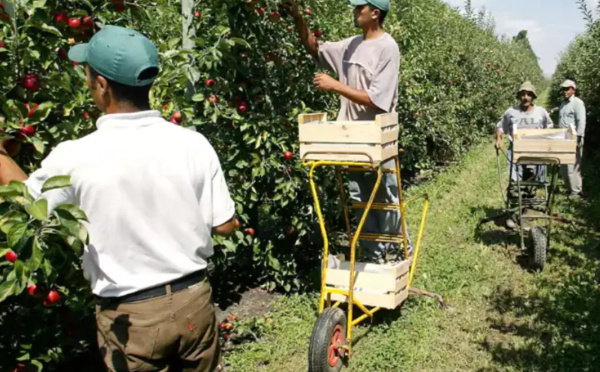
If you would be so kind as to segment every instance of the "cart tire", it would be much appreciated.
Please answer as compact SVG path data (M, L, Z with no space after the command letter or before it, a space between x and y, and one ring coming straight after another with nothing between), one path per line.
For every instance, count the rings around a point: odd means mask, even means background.
M313 328L309 348L309 372L339 372L343 366L345 356L338 353L337 346L341 346L345 343L346 335L346 315L341 309L331 307L324 310L317 320Z
M547 252L547 239L541 227L536 226L531 228L530 232L530 236L532 244L532 250L530 259L532 268L536 270L542 271L545 267Z

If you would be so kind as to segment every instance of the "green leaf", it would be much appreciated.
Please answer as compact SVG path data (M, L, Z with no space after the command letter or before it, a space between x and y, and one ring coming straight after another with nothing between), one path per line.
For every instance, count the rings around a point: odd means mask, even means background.
M9 248L10 247L15 247L21 240L24 236L27 229L27 224L22 222L18 222L14 224L13 224L9 231L7 235L7 240Z
M84 211L81 210L77 205L71 204L63 204L54 209L57 211L62 211L60 210L66 211L72 215L75 219L81 220L88 221L87 216Z
M3 302L7 298L15 293L16 287L16 281L5 281L0 284L0 302Z
M23 183L18 181L10 181L9 184L9 186L15 188L13 189L18 190L21 195L27 196L28 194L27 186Z
M40 266L43 260L44 253L37 237L36 236L33 240L31 257L26 261L28 267L31 272L35 272Z
M32 136L31 141L33 144L35 149L39 154L43 154L45 151L45 143L39 138L37 137L33 137Z
M246 41L242 39L236 37L232 37L231 40L237 44L243 46L247 48L251 48L251 45Z
M42 192L45 192L53 189L62 188L66 187L71 186L70 177L71 176L54 176L45 181L42 187Z
M6 198L7 197L13 197L20 196L21 192L15 188L11 186L7 185L0 185L0 197Z
M46 221L48 218L48 201L45 199L40 199L33 203L27 206L26 207L27 212L34 218L41 221Z
M197 102L199 102L204 101L205 97L204 94L201 93L197 93L192 96L192 101Z

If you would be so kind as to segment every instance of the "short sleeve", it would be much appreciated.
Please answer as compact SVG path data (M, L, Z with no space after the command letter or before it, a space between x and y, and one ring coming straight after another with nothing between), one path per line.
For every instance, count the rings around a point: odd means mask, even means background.
M348 42L347 40L344 40L336 42L326 42L319 44L318 55L319 64L323 67L332 71L340 76L342 71L343 65L343 58Z
M235 205L230 195L226 181L218 158L211 145L211 182L213 218L212 219L212 226L215 227L222 225L232 219L235 214Z
M400 57L399 50L395 47L391 46L383 50L381 57L373 73L373 78L367 92L370 99L377 107L386 112L390 112L394 105L394 99L398 86L400 63Z
M64 188L50 190L42 193L42 189L45 182L52 177L59 176L68 175L67 163L65 161L65 146L62 144L55 148L41 164L40 168L32 173L25 182L31 195L35 198L43 198L48 200L48 214L51 214L55 208L63 204L69 203L76 204L73 191L72 186Z
M508 111L503 114L501 119L498 123L497 126L497 130L498 130L503 134L510 134L509 131L510 130L509 125L509 116Z

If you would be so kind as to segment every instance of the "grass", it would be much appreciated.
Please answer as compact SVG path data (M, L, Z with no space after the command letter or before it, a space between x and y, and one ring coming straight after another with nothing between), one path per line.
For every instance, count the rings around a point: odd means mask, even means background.
M599 248L600 240L595 214L600 212L600 189L590 190L589 202L571 201L559 194L557 211L574 220L573 224L556 223L546 270L541 273L529 272L520 251L516 247L517 235L492 222L478 227L480 219L500 212L503 204L498 183L495 154L490 143L476 148L459 164L438 175L434 180L408 190L407 196L428 193L432 202L414 286L441 294L450 306L445 310L440 309L436 302L428 298L411 297L401 310L378 313L373 325L366 323L355 330L355 352L345 371L588 371L598 370L600 338ZM241 345L225 358L232 371L307 371L308 341L316 318L317 294L283 297L274 304L273 327L260 341ZM420 211L415 207L408 216L414 230Z

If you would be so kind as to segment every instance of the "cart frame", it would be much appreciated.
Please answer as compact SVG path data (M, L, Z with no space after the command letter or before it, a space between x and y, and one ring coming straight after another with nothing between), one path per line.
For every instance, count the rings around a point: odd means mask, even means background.
M307 155L320 155L332 153L323 153L309 152L303 155L302 164L310 168L309 177L312 195L323 241L323 249L321 287L318 313L322 314L326 308L339 307L344 301L337 301L332 304L331 294L344 295L348 304L346 334L345 344L338 346L339 355L350 357L352 353L352 331L354 326L373 316L382 307L375 307L369 308L355 298L355 279L356 247L359 240L381 242L399 243L403 250L405 261L408 257L410 265L407 289L410 288L416 267L429 206L429 198L427 194L423 194L405 201L403 199L399 155L381 162L374 162L369 154L360 152L351 153L355 155L361 155L365 156L365 161L306 160ZM337 179L339 183L347 232L350 241L350 271L348 289L326 287L329 252L329 240L325 223L319 200L319 196L314 177L316 168L330 166L335 167ZM354 203L349 207L342 176L342 172L372 172L377 174L376 182L369 199L366 203ZM401 235L379 234L372 233L361 235L364 224L368 214L372 210L396 210L400 211ZM412 255L409 259L407 232L405 217L405 210L408 205L420 199L424 202L417 238ZM378 190L384 173L395 173L398 181L398 203L378 203L374 202ZM356 230L352 233L349 214L349 209L364 209ZM383 169L383 163L393 159L395 163L395 169ZM354 318L354 305L364 313ZM351 154L345 150L344 154Z

